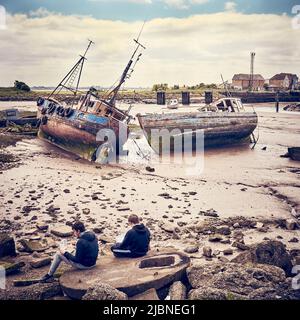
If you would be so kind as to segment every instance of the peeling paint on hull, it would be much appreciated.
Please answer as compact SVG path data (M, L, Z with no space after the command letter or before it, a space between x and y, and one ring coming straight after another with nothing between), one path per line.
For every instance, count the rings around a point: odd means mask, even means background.
M65 150L75 154L82 158L90 161L94 160L93 156L98 147L102 145L104 141L97 141L97 133L102 129L110 129L115 133L117 140L117 148L120 141L118 140L119 134L119 121L111 121L107 118L101 117L97 117L97 119L102 118L105 120L101 121L95 121L93 122L80 119L76 114L70 118L64 118L56 115L48 117L48 121L45 125L41 124L38 134L40 138L49 142ZM124 144L125 142L120 143Z
M162 149L162 140L154 130L163 130L167 129L170 133L170 146L171 150L174 150L174 135L172 134L172 130L176 130L180 134L175 134L183 139L178 140L184 141L183 136L185 130L189 130L192 137L193 147L195 147L195 141L196 133L203 129L204 135L204 146L206 147L233 144L250 141L250 137L254 130L256 129L258 121L257 114L254 112L242 112L238 113L224 112L220 113L204 112L198 112L196 113L153 114L141 115L137 115L139 122L150 145L157 153L161 153Z

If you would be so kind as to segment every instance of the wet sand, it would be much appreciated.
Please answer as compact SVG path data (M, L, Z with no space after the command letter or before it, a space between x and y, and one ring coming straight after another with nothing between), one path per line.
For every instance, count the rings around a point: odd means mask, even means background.
M48 224L50 229L80 219L91 229L97 228L101 239L110 242L127 229L126 218L131 213L139 214L152 233L152 248L170 246L181 249L194 245L200 246L200 250L191 256L205 263L201 248L208 245L213 249L215 260L224 249L230 248L234 251L232 257L240 252L229 243L211 242L208 236L198 236L191 230L194 226L208 219L219 225L235 219L247 219L265 224L263 231L256 228L241 228L246 246L264 239L280 239L290 250L299 248L298 242L289 242L293 238L300 240L300 231L281 228L273 221L292 218L291 211L300 212L300 163L280 156L287 152L287 147L300 145L300 114L292 113L278 113L259 111L259 141L254 151L247 145L205 151L204 171L188 175L183 164L149 164L156 169L154 173L150 173L145 170L146 164L141 161L111 166L101 166L78 159L74 156L38 139L23 140L7 150L21 159L20 163L12 169L2 171L0 175L0 231L10 231L17 240L39 236L51 243L61 240L47 233L38 232L36 228L37 224ZM218 214L217 218L207 217L206 212L213 208ZM57 250L54 244L46 253L51 255ZM47 268L34 272L42 275ZM104 245L102 251L107 252ZM228 240L234 240L229 235Z

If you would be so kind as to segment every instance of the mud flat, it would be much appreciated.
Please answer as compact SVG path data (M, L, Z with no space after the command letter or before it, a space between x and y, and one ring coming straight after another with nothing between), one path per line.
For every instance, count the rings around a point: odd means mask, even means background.
M129 213L138 213L152 232L152 251L167 247L171 250L183 251L191 258L191 264L187 272L187 277L180 278L190 299L243 297L249 299L276 298L268 293L272 289L281 299L298 298L295 292L288 293L291 287L291 266L300 263L299 230L300 196L299 185L300 163L283 157L289 147L299 146L300 115L295 113L283 113L259 112L259 142L254 150L247 146L239 146L205 151L203 170L197 166L187 172L185 164L150 164L156 172L145 171L146 164L139 162L118 165L104 166L88 163L37 139L23 139L14 145L0 148L21 160L18 166L0 169L0 234L5 233L12 237L16 245L17 256L0 258L3 263L25 263L16 267L20 271L7 276L7 290L0 290L0 297L6 299L44 299L62 295L61 288L57 282L45 285L35 284L29 287L15 287L13 280L32 279L43 276L49 266L41 264L39 268L34 267L32 261L48 259L56 252L61 238L50 231L66 226L79 219L96 232L101 244L100 262L102 256L111 259L110 246L118 235L126 231L126 221ZM251 254L251 274L272 274L273 279L268 278L268 285L254 295L245 289L252 280L239 281L239 293L221 283L207 271L218 267L220 263L226 265L228 278L233 273L240 275L240 279L245 279L245 267L237 262L229 262L246 252ZM262 261L257 244L268 242L274 257L266 261ZM169 287L158 293L161 300L175 291ZM201 287L206 286L202 274L209 274L209 291L202 292ZM288 255L285 262L279 262L275 253L284 251ZM69 267L63 266L57 275L61 275ZM75 243L71 237L67 237L71 246ZM277 287L286 288L286 295ZM262 280L256 279L258 287L262 284ZM268 263L263 268L256 263ZM285 265L289 265L289 271L285 272ZM34 247L29 251L27 244Z

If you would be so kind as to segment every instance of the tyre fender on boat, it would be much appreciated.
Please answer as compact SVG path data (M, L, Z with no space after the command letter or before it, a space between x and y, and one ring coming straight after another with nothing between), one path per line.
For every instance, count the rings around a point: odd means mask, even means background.
M70 107L68 107L65 111L64 113L65 117L69 118L70 117L73 115L74 111L74 109Z
M60 113L63 108L62 106L57 106L56 110L56 114L59 115L60 115Z
M45 108L42 108L41 113L43 115L45 115L47 112L47 108L43 107Z
M42 106L44 104L45 100L44 98L40 97L39 97L37 101L37 106Z
M53 102L51 103L50 103L48 107L47 114L53 114L56 108L56 106Z
M62 117L64 117L65 113L65 109L61 106L62 107L58 107L60 108L58 112L58 115Z
M47 116L45 116L41 118L41 123L42 125L46 125L48 120Z

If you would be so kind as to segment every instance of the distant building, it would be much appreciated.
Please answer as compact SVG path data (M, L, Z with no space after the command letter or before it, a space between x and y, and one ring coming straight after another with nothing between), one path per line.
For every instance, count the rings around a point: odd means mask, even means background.
M298 83L298 78L296 74L286 73L279 73L281 74L277 74L270 79L269 82L269 88L274 90L278 89L285 90L291 90L295 89Z
M251 78L250 74L235 74L232 80L232 85L234 88L235 89L241 90L245 90L250 88L250 84ZM261 90L264 88L265 80L260 74L254 74L253 77L252 89L255 90Z

